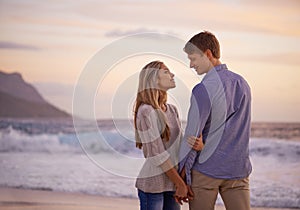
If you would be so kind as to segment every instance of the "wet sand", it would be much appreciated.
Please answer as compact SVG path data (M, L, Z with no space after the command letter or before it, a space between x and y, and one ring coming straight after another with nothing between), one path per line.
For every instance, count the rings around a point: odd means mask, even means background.
M0 190L0 210L139 210L139 203L138 199L122 198L115 198L92 195L81 194L79 193L74 193L58 192L38 190L33 190L10 188L6 188L2 187ZM288 209L270 208L250 208L253 210L286 210ZM225 210L225 206L216 206L215 210ZM181 209L184 210L188 210L188 204L184 204Z

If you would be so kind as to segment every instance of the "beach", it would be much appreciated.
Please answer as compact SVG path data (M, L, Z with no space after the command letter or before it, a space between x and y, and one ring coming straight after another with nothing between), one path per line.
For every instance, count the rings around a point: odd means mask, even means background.
M97 210L139 210L139 203L138 199L130 198L116 198L91 195L76 193L56 192L52 191L36 190L23 189L9 188L2 187L0 190L0 210ZM288 208L263 208L253 207L252 210L288 210ZM217 204L215 210L225 210L225 207ZM188 210L188 205L184 204L181 209L184 210Z
M78 134L71 131L72 123L67 121L62 122L17 120L13 121L3 120L0 125L0 209L100 209L140 209L135 184L136 177L144 160L142 152L135 148L134 142L127 139L133 139L134 133L126 121L115 121L118 125L118 131L110 121L100 121L101 135L89 128L93 127L87 122L83 122ZM290 141L298 136L300 128L295 129L288 124L282 129L290 129L293 134L285 139L274 139L266 137L251 137L250 142L250 156L253 168L250 178L250 186L251 206L256 207L263 207L267 209L295 209L300 207L300 165L299 161L300 155L300 141ZM216 210L224 210L222 199L218 196ZM268 133L273 135L277 130L273 131L271 125ZM187 203L181 210L189 209Z

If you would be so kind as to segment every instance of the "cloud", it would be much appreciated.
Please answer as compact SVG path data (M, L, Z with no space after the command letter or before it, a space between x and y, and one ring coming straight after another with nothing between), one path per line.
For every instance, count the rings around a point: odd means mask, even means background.
M265 57L257 58L258 61L260 58L260 61L265 62L273 63L278 64L290 65L299 66L300 64L300 59L299 61L300 53L298 52L289 52L285 53L279 53L268 55L263 56Z
M141 33L154 32L158 32L156 31L151 30L144 28L137 28L139 29L130 30L126 30L122 31L119 29L115 29L110 31L106 33L105 34L106 37L118 37L131 35Z
M136 34L145 33L158 33L169 34L174 36L177 34L173 32L160 32L157 30L153 30L145 28L136 28L138 29L127 30L123 30L123 31L119 29L115 29L107 32L105 34L106 37L119 37L132 35Z
M241 61L245 61L249 60L250 57L252 61L255 62L267 63L276 65L295 66L299 66L300 64L300 59L299 61L300 53L298 52L285 52L287 53L281 52L283 53L274 53L262 55L253 54L243 55L234 56Z
M32 51L39 50L41 49L37 47L36 46L23 44L12 42L0 41L0 49L8 49L15 50L13 49L24 50L28 50Z

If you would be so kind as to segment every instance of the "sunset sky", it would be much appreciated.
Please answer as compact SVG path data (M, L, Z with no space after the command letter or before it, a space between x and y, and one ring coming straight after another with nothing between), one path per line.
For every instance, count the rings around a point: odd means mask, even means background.
M226 64L231 70L240 74L248 81L251 87L253 99L252 107L252 121L300 122L300 1L296 0L219 0L215 1L179 0L79 0L75 1L65 0L0 0L0 70L6 72L18 72L22 74L24 79L34 85L47 100L64 110L72 113L72 104L73 90L84 68L98 51L116 41L130 35L147 32L168 34L183 40L188 40L195 34L201 31L206 30L213 32L219 40L221 45L221 61ZM137 86L136 74L148 61L158 58L166 63L175 74L178 87L170 92L170 101L176 101L181 113L181 118L185 120L189 102L187 91L180 86L180 81L184 81L189 91L196 83L201 81L202 77L196 76L193 70L183 64L170 58L157 55L135 55L116 63L99 86L95 101L97 118L111 118L111 104L102 100L109 97L116 101L113 110L124 110L124 114L118 112L118 117L130 117L132 103L135 93L131 86ZM120 88L127 90L128 95L117 96ZM130 98L129 103L125 98L122 104L123 97Z

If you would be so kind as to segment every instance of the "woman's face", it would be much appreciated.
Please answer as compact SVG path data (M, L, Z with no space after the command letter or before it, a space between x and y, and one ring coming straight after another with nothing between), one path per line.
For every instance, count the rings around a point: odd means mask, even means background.
M174 78L174 74L170 72L170 71L163 63L161 67L158 71L158 87L162 90L166 91L171 88L175 88L176 86Z

